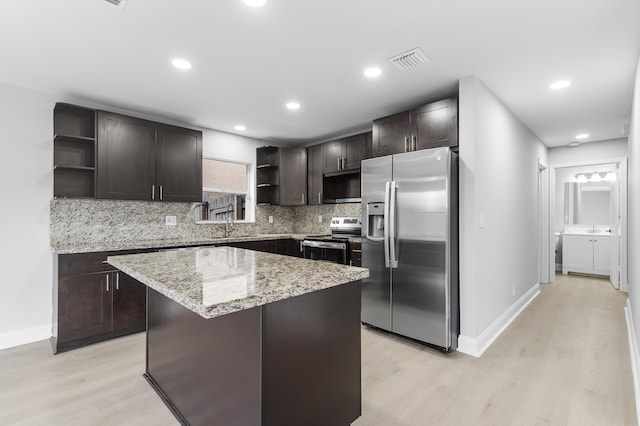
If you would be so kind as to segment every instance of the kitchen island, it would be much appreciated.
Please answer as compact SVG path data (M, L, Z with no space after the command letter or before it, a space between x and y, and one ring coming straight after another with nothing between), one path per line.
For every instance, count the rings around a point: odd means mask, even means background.
M361 414L360 341L360 280L368 276L366 269L228 247L208 247L109 257L109 263L147 286L147 325L146 378L181 423L196 425L348 425Z

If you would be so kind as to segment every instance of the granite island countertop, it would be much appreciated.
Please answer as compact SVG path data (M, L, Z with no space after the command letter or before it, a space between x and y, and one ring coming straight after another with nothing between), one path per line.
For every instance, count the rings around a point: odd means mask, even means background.
M171 250L162 252L108 257L107 262L146 285L207 319L220 316L362 279L369 276L369 269L229 247L197 247L184 250Z
M290 238L297 239L303 239L308 236L318 236L320 235L302 234L256 234L258 235L238 236L215 238L170 239L144 240L120 241L105 241L66 243L51 243L51 248L54 254L70 254L128 250L158 248L164 248L215 245L242 242L286 239Z

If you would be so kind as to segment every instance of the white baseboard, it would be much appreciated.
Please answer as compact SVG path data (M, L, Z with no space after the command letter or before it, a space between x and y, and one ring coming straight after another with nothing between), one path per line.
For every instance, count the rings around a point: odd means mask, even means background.
M491 345L499 336L540 293L540 284L536 283L485 330L477 337L460 335L458 339L458 351L479 358Z
M635 327L633 321L632 312L629 299L627 299L625 310L625 314L627 325L630 355L632 370L634 389L636 407L640 407L640 377L639 373L640 363L640 354L636 337ZM637 416L638 424L640 424L640 410L637 410Z
M18 346L29 343L50 338L51 336L51 324L44 325L10 332L0 333L0 350L3 349Z

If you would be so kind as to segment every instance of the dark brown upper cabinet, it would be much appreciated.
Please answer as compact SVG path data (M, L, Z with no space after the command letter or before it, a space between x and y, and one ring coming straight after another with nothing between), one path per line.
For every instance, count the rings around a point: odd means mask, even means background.
M183 201L197 201L201 200L202 182L202 132L167 125L108 112L98 111L98 155L97 194L99 198L130 200Z
M307 162L308 168L307 172L308 178L308 205L318 205L323 204L323 174L324 152L324 144L320 144L307 148Z
M307 157L306 148L280 148L280 205L307 205Z
M457 124L457 99L453 98L432 103L416 109L412 111L412 146L413 150L419 150L446 146L453 147L458 145Z
M339 140L328 142L324 144L325 158L323 166L323 173L329 173L352 171L356 172L361 168L360 164L365 155L365 146L366 134L363 133L344 138Z
M373 121L372 148L371 156L376 157L430 148L446 146L454 147L458 145L457 130L457 98L452 98L431 103L422 107L389 116Z
M307 153L306 148L282 148L271 146L257 147L256 154L256 177L256 203L260 205L305 205L307 201Z
M157 160L157 183L160 191L159 196L162 201L186 201L199 202L202 198L202 134L198 131L172 126L162 125L159 132L156 156Z

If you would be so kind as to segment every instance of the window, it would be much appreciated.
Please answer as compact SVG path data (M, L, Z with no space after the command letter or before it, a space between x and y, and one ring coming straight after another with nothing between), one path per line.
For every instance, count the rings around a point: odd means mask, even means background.
M210 159L203 159L203 202L208 214L207 219L211 221L225 221L230 217L234 220L246 220L248 215L247 208L247 200L249 196L249 164Z

